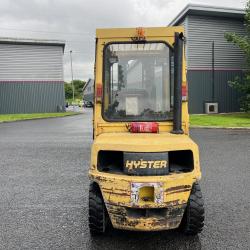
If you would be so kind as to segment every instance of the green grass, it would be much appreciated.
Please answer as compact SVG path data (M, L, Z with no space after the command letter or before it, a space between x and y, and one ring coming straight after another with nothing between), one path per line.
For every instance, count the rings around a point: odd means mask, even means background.
M22 120L37 119L44 118L57 117L61 117L73 115L77 114L79 113L73 112L63 112L61 113L41 113L23 114L4 114L0 115L0 122L4 122L15 121Z
M235 113L231 114L221 114L201 115L190 115L190 125L193 126L205 126L224 127L250 127L250 113Z
M74 105L72 104L76 105L81 104L79 103L83 100L82 99L76 98L75 99L73 103L73 99L66 99L66 102L71 105Z

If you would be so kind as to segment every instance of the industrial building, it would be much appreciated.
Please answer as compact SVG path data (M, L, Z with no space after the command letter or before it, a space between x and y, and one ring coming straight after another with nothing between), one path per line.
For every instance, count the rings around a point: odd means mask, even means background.
M63 70L63 56L65 44L63 41L49 40L21 39L5 38L0 38L0 114L23 113L57 112L64 110L65 100Z
M93 103L94 101L94 81L93 79L89 79L86 83L83 88L83 100L86 101Z
M218 103L218 112L235 112L240 110L238 98L239 94L236 90L229 86L228 82L234 80L236 76L241 77L246 69L245 57L241 50L231 43L227 42L224 36L226 32L234 32L242 36L245 34L244 21L245 10L241 9L218 7L190 4L185 7L169 25L172 26L183 25L185 29L186 44L185 49L187 64L187 71L189 98L189 109L190 113L204 113L206 110L206 103Z

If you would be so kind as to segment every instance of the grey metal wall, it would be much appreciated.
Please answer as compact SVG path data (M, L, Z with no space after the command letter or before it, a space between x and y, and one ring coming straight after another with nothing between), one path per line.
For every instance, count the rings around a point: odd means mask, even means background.
M229 86L228 81L234 80L237 75L242 76L242 70L246 68L244 53L234 45L227 42L224 36L226 32L234 32L241 35L245 35L243 20L237 19L207 16L202 16L192 15L188 14L181 22L185 28L186 44L186 51L189 91L189 113L204 113L204 103L208 101L212 101L212 43L214 40L214 47L215 85L214 93L215 95L215 101L219 103L219 112L235 112L240 110L239 103L239 93L234 89Z
M94 101L94 94L93 93L91 94L85 94L83 98L85 101L89 101L93 103Z
M189 100L189 112L192 114L197 114L204 113L204 102L212 102L212 86L211 82L212 76L212 72L208 70L204 71L205 70L189 70L187 76L188 80ZM231 112L235 112L240 111L239 100L240 95L236 90L229 86L228 81L234 80L236 76L242 77L243 75L242 71L229 71L219 70L215 72L215 87L214 91L215 97L215 102L219 102L219 112L222 113Z
M94 81L93 79L89 79L85 86L84 85L83 94L83 100L90 101L90 102L94 102Z
M37 82L29 83L25 82L21 83L11 83L8 82L4 83L0 83L0 113L4 114L19 113L34 113L55 112L59 112L58 107L64 108L65 103L64 96L65 96L64 89L64 85L60 83L52 83L54 82L42 83Z
M224 36L225 32L234 32L241 35L245 35L243 20L237 19L217 17L188 15L185 20L185 24L187 40L186 50L187 56L187 65L188 69L211 69L212 65L212 43L214 40L215 50L215 69L245 69L245 62L244 53L238 48L234 45L227 42Z
M0 80L63 80L63 48L58 46L27 45L17 44L0 44Z
M25 113L56 112L64 108L65 103L65 99L63 75L63 48L60 46L36 45L12 44L0 44L0 113L4 114L11 113Z
M187 30L187 16L186 18L182 18L178 24L178 26L183 26L184 28L184 34L187 38L187 32L186 34Z

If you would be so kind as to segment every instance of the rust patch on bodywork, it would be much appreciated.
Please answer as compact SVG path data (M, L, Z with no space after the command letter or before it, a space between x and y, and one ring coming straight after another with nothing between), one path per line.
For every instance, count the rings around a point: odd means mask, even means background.
M193 181L192 177L185 181L181 179L174 182L171 178L168 180L164 178L157 177L151 181L145 181L143 178L135 177L138 178L132 181L126 176L122 179L118 179L119 175L116 180L111 176L100 176L96 175L95 180L100 187L107 210L111 221L114 228L138 231L157 231L177 228L181 222L189 196ZM132 202L132 186L138 188L139 199L138 202ZM155 197L159 188L162 190L162 201L157 204ZM146 191L141 192L140 189L146 187L153 187L154 195L153 197L150 192ZM144 201L142 198L150 196L154 198ZM159 183L159 187L155 185Z
M167 212L167 216L170 218L175 218L179 216L181 216L182 217L184 209L185 211L186 205L187 204L184 204L182 205L169 207Z
M181 204L180 200L175 200L167 202L164 203L167 207L172 206L176 206Z
M173 229L178 227L180 223L180 219L164 219L166 220L153 221L151 225L152 225L153 228L157 227L158 228L162 228L162 230Z
M182 186L177 186L166 189L165 190L166 195L170 195L184 192L190 192L191 188L191 185L180 185Z
M189 185L180 185L182 186L177 186L166 189L165 192L169 193L174 192L181 190L187 190L185 189L190 190L191 188L191 186Z
M169 196L169 194L173 194L185 192L189 192L191 189L183 189L176 191L167 193Z
M104 193L109 194L116 195L129 196L130 198L130 194L124 193L126 192L121 193L119 192L115 192L111 190L108 190L102 189Z
M162 230L173 229L178 227L182 219L186 206L186 204L179 205L175 206L171 206L167 208L163 208L165 213L159 213L155 212L155 215L150 214L146 210L144 215L141 214L142 208L134 209L134 216L128 214L128 208L120 206L113 205L111 204L107 204L107 209L112 223L115 228L131 230L148 231L157 231ZM159 209L158 211L160 211L160 207ZM138 211L138 215L137 212L135 212ZM150 213L150 209L149 210Z

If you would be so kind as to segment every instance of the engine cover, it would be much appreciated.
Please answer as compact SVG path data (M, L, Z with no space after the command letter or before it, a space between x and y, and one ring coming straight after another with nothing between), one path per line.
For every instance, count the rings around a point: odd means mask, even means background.
M123 163L123 167L124 173L129 174L127 175L148 176L167 175L169 172L169 167L168 152L146 153L128 152L124 152Z

